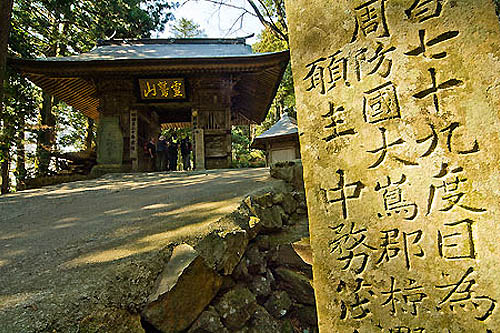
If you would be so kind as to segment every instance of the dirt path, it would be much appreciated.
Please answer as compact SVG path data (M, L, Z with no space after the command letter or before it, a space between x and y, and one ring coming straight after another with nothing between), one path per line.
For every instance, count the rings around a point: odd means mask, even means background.
M99 285L103 273L115 263L132 259L138 261L171 243L199 237L207 232L210 224L234 209L245 194L268 185L270 181L268 169L247 169L241 170L212 171L204 173L164 173L109 175L96 180L72 183L0 197L0 333L13 328L20 332L28 332L50 328L50 315L55 311L64 311L65 302L77 304L80 297L90 297Z

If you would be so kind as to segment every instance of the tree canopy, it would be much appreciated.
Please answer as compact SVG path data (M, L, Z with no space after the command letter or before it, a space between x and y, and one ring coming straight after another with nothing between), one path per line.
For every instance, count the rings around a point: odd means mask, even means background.
M200 29L200 25L191 20L184 18L183 18L177 20L173 25L171 30L175 38L201 38L206 37L206 32L202 29Z
M12 17L3 17L7 28L0 31L5 37L10 26L8 49L0 50L0 55L25 58L66 56L91 50L99 39L122 38L149 38L153 32L163 31L166 23L173 19L172 10L178 6L177 2L169 0L15 0L12 9ZM66 105L41 92L28 81L15 73L7 73L4 67L0 67L0 74L6 78L5 98L0 94L4 107L0 109L0 158L2 170L2 193L9 191L9 167L14 164L18 183L26 176L25 168L27 159L32 158L26 153L25 145L31 143L38 145L35 158L31 162L35 173L43 175L47 173L50 162L51 152L69 145L81 149L89 136L88 131L93 131L93 122ZM1 5L7 5L4 0Z

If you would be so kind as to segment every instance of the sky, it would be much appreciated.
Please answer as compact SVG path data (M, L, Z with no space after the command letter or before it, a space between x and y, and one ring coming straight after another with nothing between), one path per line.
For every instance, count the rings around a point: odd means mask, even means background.
M252 44L257 41L257 36L263 27L260 22L256 17L249 14L245 14L242 21L237 19L243 11L236 9L223 6L221 10L219 5L202 0L188 0L182 4L179 8L175 10L174 14L177 19L184 18L189 19L200 25L200 28L203 29L209 38L231 38L247 36L254 33L255 37L246 40L248 44ZM231 5L247 8L249 12L253 12L245 0L229 0ZM158 38L167 38L172 37L170 30L171 25L168 25L163 33L159 34ZM231 27L236 20L236 23L231 30Z

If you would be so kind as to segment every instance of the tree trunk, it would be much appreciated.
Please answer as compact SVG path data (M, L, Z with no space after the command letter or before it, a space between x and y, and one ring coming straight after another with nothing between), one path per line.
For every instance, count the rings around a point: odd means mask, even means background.
M51 154L55 141L54 129L55 125L55 118L52 112L53 100L52 96L46 93L43 93L43 97L42 108L40 114L40 125L41 127L38 133L37 148L38 170L38 176L45 176L48 174Z
M8 42L10 23L10 19L12 10L13 0L1 0L0 3L0 119L4 113L4 83L6 79L6 62ZM0 159L2 162L0 163L2 184L1 185L1 193L4 194L9 192L9 169L10 161L9 146L5 139L2 139L3 143L0 149ZM3 127L7 124L0 124L3 128L0 128L0 138L5 130Z
M27 173L26 167L25 146L25 119L22 119L20 125L18 136L16 143L16 153L17 157L16 166L16 176L17 184L16 189L19 190L24 189Z

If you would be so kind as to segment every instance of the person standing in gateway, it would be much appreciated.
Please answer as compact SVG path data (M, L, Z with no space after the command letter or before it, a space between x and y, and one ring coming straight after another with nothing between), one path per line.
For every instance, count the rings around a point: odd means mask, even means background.
M191 141L190 143L188 136L181 141L180 147L182 159L183 166L183 170L186 171L190 169L191 167L190 159L190 155L192 150Z
M157 145L157 171L166 171L167 169L167 143L166 138L162 135L161 137L160 135Z

